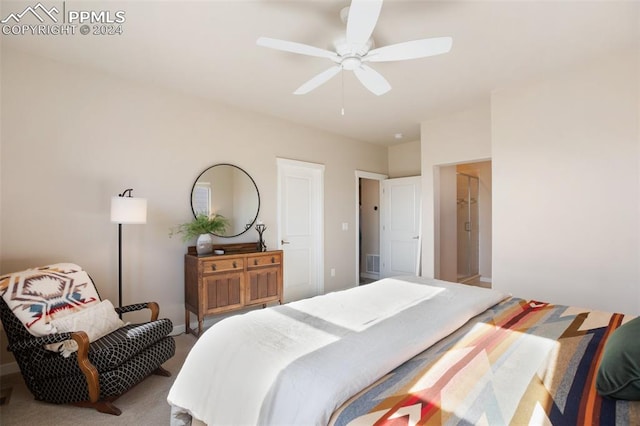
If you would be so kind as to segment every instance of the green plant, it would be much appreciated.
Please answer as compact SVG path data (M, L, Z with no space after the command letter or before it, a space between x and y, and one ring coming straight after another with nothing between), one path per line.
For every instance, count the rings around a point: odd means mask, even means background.
M193 221L181 224L171 230L169 236L171 237L175 234L182 234L183 241L188 241L202 234L217 234L219 235L223 233L229 224L228 219L221 215L213 214L209 216L205 214L198 214Z

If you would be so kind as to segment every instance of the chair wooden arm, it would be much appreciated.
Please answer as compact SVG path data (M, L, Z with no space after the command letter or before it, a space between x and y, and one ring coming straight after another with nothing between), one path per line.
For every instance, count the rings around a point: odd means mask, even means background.
M89 361L88 357L90 342L87 334L84 331L72 332L71 336L78 346L77 356L78 364L86 379L90 402L94 403L98 401L100 393L99 374L95 366Z
M159 315L159 307L158 303L154 302L148 302L147 307L150 309L151 313L151 321L155 321L158 319Z
M99 373L96 367L89 361L88 356L90 342L87 334L82 331L71 333L71 336L78 345L77 358L79 366L86 379L89 396L89 401L79 401L72 404L83 407L90 407L94 408L100 412L118 416L121 414L121 410L112 404L112 402L107 400L99 400L100 394L100 390Z
M120 308L116 307L115 311L119 314L141 310L147 308L151 310L151 321L157 320L159 315L159 305L155 302L145 302L147 303L142 303L124 306Z

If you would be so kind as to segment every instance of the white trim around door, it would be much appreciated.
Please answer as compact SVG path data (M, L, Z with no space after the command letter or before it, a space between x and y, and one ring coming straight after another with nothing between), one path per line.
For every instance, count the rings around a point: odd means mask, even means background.
M278 181L277 190L277 235L279 249L284 250L284 299L288 302L299 298L312 296L324 293L324 166L325 165L281 158L277 158ZM292 200L287 196L289 183L300 189L299 195L308 194L308 204L304 203L295 206L299 199ZM289 297L287 290L288 286L291 290ZM287 251L290 255L288 260ZM300 257L295 259L290 257Z
M357 286L360 281L359 246L360 219L359 216L360 207L359 182L361 178L381 181L385 180L389 177L383 174L368 172L359 170L355 170L355 218L354 222L355 224L354 228L355 232L354 239L355 237L355 263L354 286Z

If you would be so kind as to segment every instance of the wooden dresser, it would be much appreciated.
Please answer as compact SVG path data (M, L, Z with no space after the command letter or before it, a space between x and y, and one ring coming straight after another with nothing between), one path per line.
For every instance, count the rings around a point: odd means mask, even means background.
M282 304L283 296L283 252L279 250L262 252L256 252L256 243L241 243L213 247L217 249L224 249L226 254L198 256L192 247L185 256L185 324L186 332L198 336L202 333L205 316L234 311L248 306L263 305L276 301ZM190 326L190 313L196 314L198 321L198 330L192 330Z

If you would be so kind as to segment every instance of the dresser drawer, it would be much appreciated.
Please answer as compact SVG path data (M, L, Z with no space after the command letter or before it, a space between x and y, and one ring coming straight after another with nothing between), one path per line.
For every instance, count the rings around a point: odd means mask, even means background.
M189 252L185 256L185 332L200 336L204 329L204 320L206 316L224 314L248 307L261 305L265 307L269 304L283 302L283 273L284 253L280 250L255 252L256 243L240 243L223 246L228 254L203 256L196 256L195 248L189 248ZM196 314L198 322L197 330L191 328L191 316Z
M251 256L247 258L247 268L250 269L258 267L270 266L275 265L281 265L282 257L281 253L270 253L265 255L255 256Z
M243 270L244 268L244 258L236 258L232 259L207 260L202 262L203 272L206 273L220 272L224 271Z

